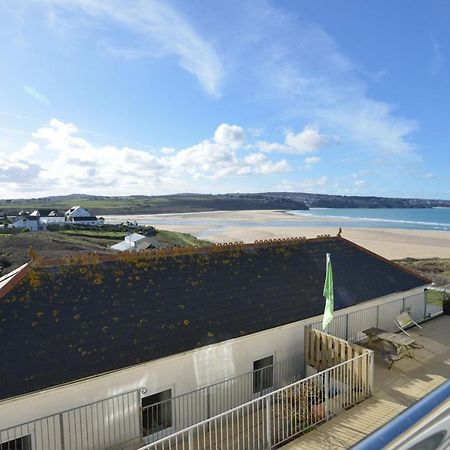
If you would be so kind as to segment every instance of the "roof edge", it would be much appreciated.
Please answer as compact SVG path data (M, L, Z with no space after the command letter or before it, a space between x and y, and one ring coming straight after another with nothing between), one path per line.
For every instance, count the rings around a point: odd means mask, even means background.
M5 284L0 287L0 299L4 297L8 293L18 284L22 281L31 269L31 265L29 261L18 268L2 277L0 280L7 280Z
M132 262L137 262L143 260L158 260L156 259L175 256L198 255L223 252L231 250L236 250L259 247L273 247L281 244L286 245L292 245L300 243L340 239L340 236L320 235L314 238L301 237L260 240L256 240L252 243L236 242L214 244L204 247L178 247L162 249L156 249L136 251L125 251L118 253L109 254L87 253L76 255L69 255L61 258L47 259L36 257L32 263L32 267L50 267L62 265L81 264L96 264L115 261Z
M425 284L432 284L432 280L414 271L399 264L380 255L345 238L340 235L340 238L356 248L386 263L398 269L399 269L408 274L416 277L425 282Z

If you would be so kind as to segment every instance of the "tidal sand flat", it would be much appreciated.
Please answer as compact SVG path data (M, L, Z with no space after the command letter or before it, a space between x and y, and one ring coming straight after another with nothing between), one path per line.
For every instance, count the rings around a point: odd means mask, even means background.
M280 211L216 211L199 213L142 215L130 216L105 216L106 221L110 223L117 223L135 220L140 224L152 225L158 228L189 233L199 238L206 239L216 243L242 241L248 243L263 239L285 238L298 236L313 237L322 234L336 235L341 226L342 236L389 259L400 259L408 257L417 258L450 258L450 231L440 231L393 228L368 228L351 226L350 219L331 217L320 217L320 223L315 216L295 215Z

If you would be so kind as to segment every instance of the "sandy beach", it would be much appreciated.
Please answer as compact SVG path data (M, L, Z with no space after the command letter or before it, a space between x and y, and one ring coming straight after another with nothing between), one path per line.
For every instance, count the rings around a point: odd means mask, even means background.
M342 236L387 258L391 259L411 257L415 258L450 257L450 232L396 229L364 228L345 228L345 220L329 218L320 220L327 222L327 227L308 226L309 222L314 222L314 218L294 216L282 211L218 211L211 212L180 214L168 214L129 216L110 216L106 218L108 222L115 223L132 219L140 223L151 224L157 228L189 233L195 236L217 243L242 241L248 243L263 239L279 238L300 236L313 237L322 234L336 235L340 226L342 229Z

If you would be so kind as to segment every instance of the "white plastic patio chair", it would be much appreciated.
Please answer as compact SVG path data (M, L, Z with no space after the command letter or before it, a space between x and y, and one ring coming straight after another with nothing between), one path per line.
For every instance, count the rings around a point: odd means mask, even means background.
M413 320L409 312L408 311L404 311L395 319L395 323L399 329L407 335L410 336L410 334L404 329L411 326L416 326L420 328L420 329L424 329L418 323Z

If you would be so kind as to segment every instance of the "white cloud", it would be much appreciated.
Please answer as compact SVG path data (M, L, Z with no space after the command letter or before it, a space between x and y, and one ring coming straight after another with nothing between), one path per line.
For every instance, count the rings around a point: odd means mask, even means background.
M222 124L217 128L213 139L206 139L190 147L179 150L169 147L164 147L156 154L128 147L104 146L97 146L80 136L80 130L73 124L52 119L48 126L42 127L32 134L33 139L26 143L21 149L6 156L0 154L0 180L9 184L10 192L23 190L27 187L39 192L84 192L110 194L150 193L173 192L192 189L195 180L202 180L203 190L211 183L232 177L264 175L271 175L289 171L290 167L286 160L273 161L261 152L248 153L244 145L246 132L239 126Z
M313 157L308 157L304 159L303 163L305 168L310 169L316 164L317 164L322 161L320 157L312 156Z
M315 151L324 145L326 141L324 137L320 134L318 130L311 127L307 126L300 132L296 134L291 132L287 133L285 141L287 146L293 149L298 154L310 153Z
M317 128L310 126L305 126L303 130L298 133L288 131L285 136L284 144L261 141L256 144L263 152L274 152L290 154L296 154L300 155L315 152L327 143L327 138L319 132Z
M310 165L315 164L321 161L321 158L319 157L307 157L306 159L305 157L304 163Z
M167 155L175 153L176 149L172 147L162 147L160 150L161 153Z
M142 57L159 57L165 55L175 55L178 59L179 65L198 79L205 91L214 96L220 96L220 87L223 75L223 67L221 59L209 41L198 33L187 19L167 3L151 0L130 0L126 2L126 8L121 0L46 0L45 5L53 5L51 12L52 23L63 21L64 14L57 14L62 9L78 10L93 20L100 21L104 19L112 20L124 27L127 31L145 38L145 42L140 44L138 48L122 48L121 43L107 42L101 39L98 45L109 53L126 59ZM86 16L78 21L80 25L85 25ZM71 17L78 17L74 13ZM97 30L102 28L97 25Z
M195 179L203 178L208 179L218 179L223 177L236 175L267 174L284 172L290 169L288 163L284 160L276 162L269 161L266 156L261 153L255 153L248 155L240 159L236 151L241 148L244 143L245 132L241 127L222 124L217 129L214 136L214 141L209 140L205 140L191 147L181 150L171 157L166 160L167 166L170 172L174 174L179 171L187 173Z
M223 123L216 130L214 136L215 141L220 144L227 145L233 148L240 148L244 144L245 140L245 132L242 127L235 125L230 125Z
M0 181L2 184L2 192L6 184L14 183L19 191L32 188L39 176L41 169L40 164L30 161L30 156L36 153L36 144L29 142L21 150L10 155L0 154Z
M29 85L25 85L23 89L25 93L40 103L45 105L49 105L50 103L49 99L35 88L34 87Z

